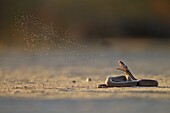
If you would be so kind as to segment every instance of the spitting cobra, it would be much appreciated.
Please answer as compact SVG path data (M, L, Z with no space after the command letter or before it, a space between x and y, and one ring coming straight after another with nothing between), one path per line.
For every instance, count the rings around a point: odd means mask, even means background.
M134 76L130 71L126 65L122 61L118 61L120 67L117 68L117 69L122 71L126 73L126 76L109 77L106 79L105 84L100 84L99 83L98 88L116 87L132 87L137 86L150 87L154 87L158 86L158 81L154 80L146 79L138 79L135 77Z

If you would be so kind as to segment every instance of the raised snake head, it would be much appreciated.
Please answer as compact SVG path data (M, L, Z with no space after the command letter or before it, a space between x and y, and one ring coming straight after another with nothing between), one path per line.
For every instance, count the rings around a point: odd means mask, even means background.
M118 61L120 67L116 68L119 70L123 70L121 71L127 72L128 71L128 67L121 61Z

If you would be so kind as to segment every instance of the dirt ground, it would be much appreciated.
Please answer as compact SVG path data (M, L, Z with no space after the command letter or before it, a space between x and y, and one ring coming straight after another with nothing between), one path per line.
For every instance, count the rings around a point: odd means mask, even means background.
M73 76L65 76L63 75L59 76L51 75L47 74L52 70L49 70L44 68L40 68L41 72L39 73L34 72L36 73L26 71L26 69L22 68L18 69L24 71L20 72L15 72L9 71L13 75L9 76L1 77L0 87L1 87L0 91L0 95L3 97L15 97L30 98L51 99L66 99L64 98L73 99L105 99L114 98L118 99L125 98L131 98L152 99L170 99L170 86L167 85L170 84L170 76L153 75L147 76L141 75L142 77L140 78L145 78L158 80L159 82L159 86L157 87L139 87L109 88L97 88L97 84L104 83L104 81L107 76L99 78L99 77L95 75L91 76L92 81L86 82L86 77L77 75ZM69 68L65 68L61 70L69 70ZM26 76L24 76L24 72L25 73L29 74ZM16 76L11 76L14 75Z
M169 67L170 63L169 59L170 55L167 51L137 52L130 53L112 52L109 50L101 54L90 52L79 52L75 51L68 53L69 52L64 53L58 52L55 54L44 55L40 56L35 55L13 54L15 55L7 54L1 54L0 63L0 112L7 113L19 113L23 112L28 113L39 112L43 113L50 112L56 113L57 112L63 113L72 112L78 113L93 112L91 113L113 112L120 113L124 112L128 113L135 112L141 113L145 112L156 113L169 113L170 97L170 72ZM140 79L145 78L158 80L160 86L156 87L129 87L97 88L97 84L104 83L106 77L122 75L123 73L115 70L119 59L124 60L136 77ZM85 78L91 78L92 81L87 82Z

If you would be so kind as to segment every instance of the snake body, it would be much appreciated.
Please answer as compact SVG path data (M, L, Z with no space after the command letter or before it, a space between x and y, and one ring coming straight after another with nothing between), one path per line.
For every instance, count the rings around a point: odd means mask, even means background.
M124 82L124 80L120 81L116 81L113 79L117 78L115 79L120 78L120 76L116 77L108 77L105 82L106 85L110 87L132 87L137 85L137 81L129 81L125 80ZM124 77L125 77L125 76L124 75Z
M154 87L158 86L158 81L154 80L146 79L139 79L135 78L128 68L122 61L118 61L120 67L116 69L126 72L126 76L109 77L106 79L105 84L100 84L99 83L98 88L115 87L132 87L137 86L150 87Z
M154 87L158 86L158 81L154 80L146 79L140 79L139 81L138 79L137 86L153 87L156 86Z

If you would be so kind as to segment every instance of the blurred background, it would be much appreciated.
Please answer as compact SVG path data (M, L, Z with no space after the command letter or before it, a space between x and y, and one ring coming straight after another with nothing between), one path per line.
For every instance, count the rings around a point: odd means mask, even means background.
M141 47L146 49L152 46L153 48L157 47L162 46L169 49L170 25L170 0L132 0L130 1L124 0L61 0L21 0L0 0L0 48L1 52L13 48L13 50L22 50L26 44L27 48L35 49L35 46L41 48L38 46L44 47L44 45L52 46L53 49L59 48L58 43L73 46L75 45L68 42L80 41L87 44L92 45L97 44L104 46L111 46L116 48L120 48L124 45L130 47L130 49ZM28 47L29 43L31 46Z
M169 70L170 62L170 0L0 0L0 112L9 113L9 112L16 113L26 111L26 113L41 112L52 112L56 113L56 111L62 112L78 112L85 113L89 112L98 113L105 111L110 112L117 111L117 113L121 112L138 113L148 112L153 113L169 113L170 97L169 83L170 68ZM117 60L123 60L138 79L154 79L159 81L160 88L123 88L103 90L96 89L97 83L103 83L107 76L115 76L123 74L115 69L118 65ZM85 78L91 78L93 82L85 83ZM110 95L106 99L104 95ZM49 100L43 101L49 96ZM84 99L85 101L79 100L78 98ZM81 96L77 98L78 94ZM74 80L76 82L70 82ZM95 99L96 97L101 99Z

